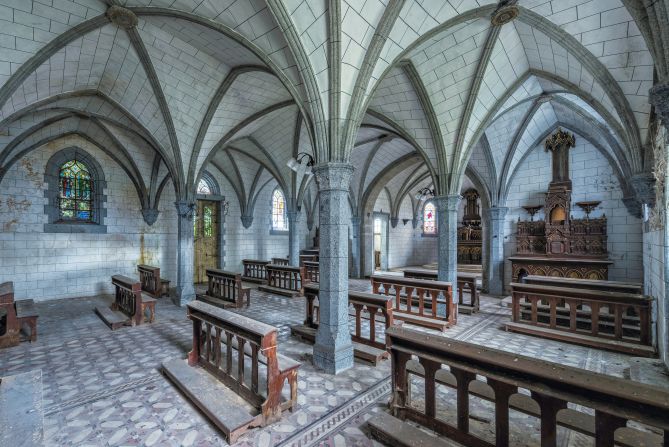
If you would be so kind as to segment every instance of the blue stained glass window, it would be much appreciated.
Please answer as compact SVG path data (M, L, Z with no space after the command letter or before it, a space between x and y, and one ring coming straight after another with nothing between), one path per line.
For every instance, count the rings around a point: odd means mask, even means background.
M94 218L93 211L93 182L87 166L75 159L65 163L60 167L59 174L59 204L60 216L62 220L88 222L92 222Z

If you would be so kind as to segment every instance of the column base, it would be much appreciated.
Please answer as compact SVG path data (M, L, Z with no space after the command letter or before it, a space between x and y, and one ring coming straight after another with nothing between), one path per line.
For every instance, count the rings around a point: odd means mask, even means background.
M353 347L350 341L340 346L324 346L317 341L313 348L313 363L316 368L320 369L329 374L337 374L353 367L354 357Z
M182 287L178 286L175 289L175 295L173 298L173 303L181 307L185 307L191 301L195 300L195 292L194 288L192 284L188 284Z

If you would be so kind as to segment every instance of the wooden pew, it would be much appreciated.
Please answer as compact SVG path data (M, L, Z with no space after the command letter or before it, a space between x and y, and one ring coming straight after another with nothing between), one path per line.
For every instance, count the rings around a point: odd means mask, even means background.
M318 262L318 255L312 254L304 254L304 253L299 255L299 266L303 266L305 262Z
M267 281L266 266L271 263L269 261L246 259L242 260L243 266L242 280L244 281L258 283L266 283Z
M142 294L141 283L126 276L120 275L112 275L112 283L115 288L115 297L111 307L101 306L96 307L95 311L102 320L113 330L129 325L131 326L140 325L145 322L153 323L155 319L155 307L156 299ZM149 312L148 318L144 316L147 311Z
M375 366L380 361L388 357L386 347L385 338L377 336L375 324L377 314L384 319L386 329L394 324L392 297L381 296L368 293L353 291L349 290L348 297L349 309L353 307L353 312L348 314L355 320L355 329L351 336L353 344L355 357L371 363ZM314 343L319 322L319 316L317 300L319 293L318 284L306 284L305 289L306 318L302 325L291 326L291 335L299 337L310 343ZM362 319L369 319L369 334L362 332Z
M629 446L669 445L669 390L502 351L452 339L438 337L405 328L391 327L386 332L390 347L392 363L391 415L381 411L369 420L369 426L373 436L392 446L415 445L434 446L435 438L401 420L409 420L424 426L461 444L491 447L505 447L510 445L509 409L539 416L541 425L541 446L556 446L558 425L593 436L597 447ZM494 402L494 432L484 438L470 431L469 395L475 395ZM436 387L438 383L454 384L457 391L455 401L456 423L450 423L436 416ZM411 378L414 374L424 378L425 405L411 405ZM629 420L655 428L659 433L649 432L626 426ZM524 438L520 432L517 437Z
M392 289L395 300L394 318L413 324L443 331L457 322L457 304L452 302L452 283L438 281L407 278L396 276L371 275L371 281L373 293L378 294L390 295Z
M287 266L269 264L266 265L267 283L260 286L259 290L290 297L304 296L304 287L305 267Z
M288 258L274 257L272 258L271 259L271 264L280 265L289 265L289 260Z
M0 348L12 347L18 345L21 340L21 329L26 325L30 330L30 335L25 339L33 342L37 340L37 322L38 314L36 310L32 299L14 301L14 289L12 281L0 284L0 321L4 315L4 322L0 327Z
M319 262L315 261L304 261L303 266L305 270L305 281L311 283L319 283Z
M246 307L250 307L250 288L243 287L241 278L241 274L215 269L207 269L206 273L208 280L207 293L195 295L197 299L224 308L229 307L242 308L246 302Z
M651 331L651 318L653 298L648 296L626 293L519 283L511 283L512 297L512 322L506 324L506 330L528 334L596 348L612 350L640 356L655 356L655 350L652 346Z
M636 294L643 294L643 285L638 283L632 283L604 280L581 279L575 278L564 278L534 275L524 277L523 282L529 284L543 285L561 287L567 287L581 289L586 289L627 293Z
M297 376L300 363L277 353L277 328L200 301L194 301L188 304L188 317L193 323L193 344L187 362L180 358L163 362L163 371L224 434L228 443L233 444L241 434L252 427L265 426L280 419L283 410L295 410L297 403ZM290 396L286 399L281 395L285 381L290 385ZM260 367L265 369L265 374L261 374Z
M158 298L165 296L169 296L170 281L162 278L160 274L160 268L147 265L137 265L137 269L139 274L142 291L150 295L151 297Z
M479 311L480 305L480 299L478 290L476 286L476 282L479 277L476 273L462 272L458 272L457 277L459 306L458 307L458 312L464 314L471 314ZM437 280L437 271L426 269L405 269L403 273L405 278L411 278L431 280ZM470 294L470 303L465 305L463 293L466 288Z

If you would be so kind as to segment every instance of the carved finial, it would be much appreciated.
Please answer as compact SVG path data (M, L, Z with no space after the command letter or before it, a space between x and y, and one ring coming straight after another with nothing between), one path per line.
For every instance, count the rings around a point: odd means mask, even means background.
M498 7L493 14L491 18L491 22L493 26L501 26L512 21L519 16L519 8L514 5L518 2L515 0L507 0L505 1L500 1Z
M138 22L137 16L130 10L126 8L119 6L114 5L107 9L106 14L110 21L114 24L120 28L128 30L137 26Z

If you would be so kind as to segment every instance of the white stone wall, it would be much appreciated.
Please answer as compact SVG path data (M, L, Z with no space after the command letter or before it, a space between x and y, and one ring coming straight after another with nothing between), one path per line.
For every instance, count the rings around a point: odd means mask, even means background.
M173 189L170 183L165 188L159 206L160 213L156 222L150 227L143 221L138 197L132 183L122 168L101 151L80 137L70 136L48 144L27 155L9 170L0 185L0 282L14 281L16 299L30 298L37 301L99 294L112 292L111 276L118 273L137 278L136 265L142 263L159 266L163 277L176 281L176 214ZM72 146L81 147L96 159L103 169L107 185L105 190L107 215L103 222L107 227L107 234L59 233L43 233L43 224L47 222L44 174L46 163L53 154L60 150Z
M571 213L574 218L582 218L585 214L574 204L579 201L592 200L603 201L592 214L593 218L605 214L608 220L607 226L609 259L615 263L609 267L609 280L643 282L642 261L642 225L640 219L631 215L621 200L623 195L620 185L608 162L595 147L584 138L576 134L577 145L570 152L570 170L573 188ZM530 218L521 206L532 204L542 204L551 178L551 156L540 146L536 146L519 166L509 188L506 205L509 209L505 222L504 241L505 258L515 254L515 235L518 217L522 220ZM511 281L511 262L505 261L505 286ZM541 210L534 219L544 219Z

